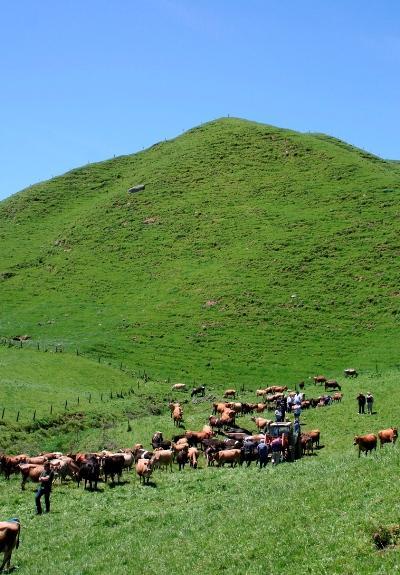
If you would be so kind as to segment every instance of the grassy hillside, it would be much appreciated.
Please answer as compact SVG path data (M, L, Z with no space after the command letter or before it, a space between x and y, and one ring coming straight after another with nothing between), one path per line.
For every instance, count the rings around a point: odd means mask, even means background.
M84 167L25 190L0 204L1 243L0 296L4 312L0 321L0 337L27 334L42 345L61 344L67 350L99 355L167 379L244 382L281 380L296 381L323 369L341 369L346 366L395 365L399 319L399 295L395 261L399 254L397 223L400 188L400 168L330 137L289 131L236 119L222 119L196 128L171 141L160 143L143 152ZM145 182L146 190L131 196L127 191L130 186Z

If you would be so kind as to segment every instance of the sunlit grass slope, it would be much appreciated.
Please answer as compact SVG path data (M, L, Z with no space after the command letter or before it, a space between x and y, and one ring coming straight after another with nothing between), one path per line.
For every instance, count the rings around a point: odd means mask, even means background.
M31 187L0 204L1 261L0 266L0 336L30 335L34 344L62 344L66 350L99 355L162 378L240 383L277 380L295 381L322 370L337 370L347 366L394 366L397 360L399 293L396 261L399 255L398 216L400 192L400 168L328 136L298 133L238 119L226 118L200 126L171 141L162 142L141 153L79 168L53 180ZM145 190L133 195L126 193L132 185L145 183Z

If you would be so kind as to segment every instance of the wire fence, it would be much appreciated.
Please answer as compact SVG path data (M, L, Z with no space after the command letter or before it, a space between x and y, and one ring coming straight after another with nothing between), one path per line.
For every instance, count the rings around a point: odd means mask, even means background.
M68 412L73 413L83 410L94 404L100 405L110 401L131 399L135 392L134 386L138 391L142 383L147 383L151 378L145 370L135 372L121 362L117 365L99 355L97 359L97 363L102 363L116 368L136 380L135 384L131 383L128 387L103 391L83 391L78 393L74 397L70 396L56 401L51 401L45 406L38 408L18 407L0 404L0 425L9 422L21 423L36 422L52 419ZM0 344L9 348L28 349L48 353L71 353L72 349L67 351L65 346L61 344L44 344L27 339L13 338L15 339L0 338ZM92 361L96 361L92 355L81 353L78 348L74 346L73 351L77 356L81 356Z

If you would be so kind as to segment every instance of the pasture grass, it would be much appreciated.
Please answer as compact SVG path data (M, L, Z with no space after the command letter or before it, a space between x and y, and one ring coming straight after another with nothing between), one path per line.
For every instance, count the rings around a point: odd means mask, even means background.
M367 373L354 380L340 379L344 396L342 403L302 412L303 430L320 428L322 447L313 456L260 471L254 464L249 468L206 468L202 458L197 471L187 468L180 474L175 466L172 473L155 470L149 486L140 486L133 472L125 472L121 485L112 486L99 483L99 493L85 491L72 482L53 486L51 515L34 516L34 495L32 483L21 493L19 478L1 479L0 501L3 518L19 515L22 522L22 543L12 559L21 575L37 569L37 557L46 571L56 574L92 575L104 573L183 574L211 574L222 571L231 574L284 574L291 571L301 574L388 574L397 573L400 559L397 547L377 552L371 536L379 526L398 523L399 507L398 469L400 464L398 446L387 445L371 455L358 458L356 448L352 445L354 434L374 432L399 422L400 410L396 397L399 377L398 370L381 374ZM129 432L123 415L111 401L100 405L103 425L93 425L90 409L85 413L86 424L81 426L78 435L58 425L29 433L31 453L54 448L87 450L125 447L141 441L147 448L153 431L160 430L168 437L180 431L172 425L167 406L166 382L141 382L142 389L134 397L137 416L131 420L132 428ZM102 371L112 375L112 368L77 357L3 348L2 363L7 355L45 362L50 369L34 369L40 380L52 379L51 364L56 361L59 370L83 363L82 371L87 374ZM185 429L200 429L211 412L211 400L191 402L188 393L174 393L183 402ZM355 397L360 390L373 392L375 399L375 415L358 416ZM38 391L31 373L24 395L29 403ZM308 397L317 396L323 389L307 382L305 392ZM94 394L103 385L102 378L86 382ZM239 399L253 401L255 388L239 393ZM15 423L6 423L2 429L12 426L16 437L27 437L22 426L18 433ZM239 417L239 424L255 430L249 416ZM145 412L148 405L159 405L160 414ZM222 398L223 386L215 386L213 397ZM15 364L16 371L26 369L21 361ZM43 407L47 404L45 394L41 399Z

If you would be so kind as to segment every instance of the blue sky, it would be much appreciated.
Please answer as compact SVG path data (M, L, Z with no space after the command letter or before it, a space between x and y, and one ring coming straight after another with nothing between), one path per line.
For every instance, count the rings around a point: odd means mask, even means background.
M163 139L173 137L198 124L227 114L298 130L325 132L386 158L400 159L400 4L397 0L380 2L365 0L126 0L39 0L0 0L0 158L0 199L10 195L31 184L60 174L74 167L122 154L132 153Z

